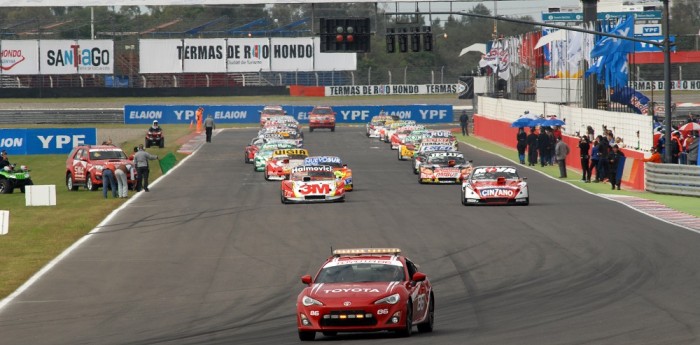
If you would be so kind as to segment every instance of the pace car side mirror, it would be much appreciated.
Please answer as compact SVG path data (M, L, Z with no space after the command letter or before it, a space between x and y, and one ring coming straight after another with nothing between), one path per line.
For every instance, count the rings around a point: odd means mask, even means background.
M413 274L412 281L417 282L425 281L427 277L426 274L425 274L421 272L416 272Z
M305 275L301 277L302 284L303 283L307 285L310 285L312 282L312 277L309 275Z

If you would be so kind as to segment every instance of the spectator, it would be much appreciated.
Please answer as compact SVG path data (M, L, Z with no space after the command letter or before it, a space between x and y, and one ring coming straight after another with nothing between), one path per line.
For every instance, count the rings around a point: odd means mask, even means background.
M671 163L676 164L680 163L679 162L680 154L683 150L682 144L680 138L680 132L676 131L674 131L672 136L670 145L671 155Z
M530 134L527 136L528 156L528 160L529 166L536 166L538 159L537 155L538 145L538 137L535 132L535 128L533 126L530 130Z
M662 157L665 153L665 138L664 131L660 131L661 135L657 143L656 147L656 151L659 152Z
M556 138L555 153L556 158L559 169L560 174L559 178L567 178L566 162L566 158L570 151L569 146L560 138Z
M119 198L128 198L128 182L127 175L128 171L126 165L120 164L116 167L115 174Z
M591 160L589 168L588 167L589 173L589 178L590 180L591 176L594 167L596 171L596 177L593 181L597 183L601 180L601 177L600 172L598 169L599 159L598 150L598 146L599 144L598 139L594 139L591 150Z
M590 183L591 179L590 160L590 153L589 155L590 148L590 144L588 140L588 136L582 136L579 142L580 155L582 171L583 175L581 180L586 183Z
M597 169L597 175L602 179L598 182L603 182L607 181L607 176L609 173L609 166L608 155L610 151L610 145L606 138L599 135L597 139L598 139L599 144L597 145L598 149L598 155L599 159Z
M524 130L524 128L519 128L516 138L517 142L517 148L520 164L524 164L525 162L525 151L527 147L527 135Z
M621 137L617 137L615 140L615 144L617 144L619 148L624 148L625 146L625 145L622 138Z
M204 123L206 134L206 142L211 142L212 133L215 128L215 124L212 115L208 115L206 121L205 119Z
M698 133L697 131L693 131L693 135L692 133L693 140L687 148L687 153L688 164L693 165L698 165L698 147L700 143L700 140L698 140Z
M595 139L595 132L592 126L587 126L586 133L587 134L589 143L592 143Z
M549 139L549 137L544 129L540 127L540 133L538 136L538 149L540 157L540 162L542 168L549 163L550 159L551 150L551 145Z
M154 160L158 159L158 155L152 155L144 150L141 146L139 150L134 156L134 164L136 167L138 176L137 179L137 192L139 192L142 187L145 192L149 192L148 186L149 170L149 160Z
M546 131L549 138L550 146L549 165L552 167L556 160L556 142L557 144L556 137L552 129L550 128Z
M107 198L108 189L111 189L113 197L116 198L118 197L117 190L117 182L114 175L115 167L112 163L108 163L102 170L102 176L103 192L104 198Z
M643 162L660 163L662 163L662 158L660 154L657 151L655 147L651 147L650 153L651 151L651 156L643 159Z
M460 117L460 124L462 132L462 135L468 136L469 134L468 128L469 118L466 110L464 110L463 109L462 114Z
M612 146L612 151L609 155L608 158L610 170L609 178L613 190L615 189L620 190L621 181L618 178L618 168L621 158L625 157L623 152L619 150L618 144L617 146L616 144Z

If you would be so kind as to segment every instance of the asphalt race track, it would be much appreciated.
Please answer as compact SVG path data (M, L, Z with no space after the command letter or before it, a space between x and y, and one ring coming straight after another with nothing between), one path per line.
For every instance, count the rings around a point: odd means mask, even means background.
M336 132L318 131L304 135L310 154L338 154L352 167L356 188L343 204L281 205L278 182L267 182L243 160L243 150L254 130L224 130L178 168L142 195L0 312L0 344L298 344L295 320L295 297L302 288L299 276L314 272L334 247L401 247L432 280L437 301L435 332L397 340L389 333L349 334L334 338L316 337L319 342L334 340L357 344L700 344L700 235L645 216L619 204L586 193L523 168L531 187L530 207L463 207L459 201L459 186L420 185L406 162L399 161L387 145L365 137L363 128L338 127ZM477 164L508 164L505 160L464 146L461 150Z

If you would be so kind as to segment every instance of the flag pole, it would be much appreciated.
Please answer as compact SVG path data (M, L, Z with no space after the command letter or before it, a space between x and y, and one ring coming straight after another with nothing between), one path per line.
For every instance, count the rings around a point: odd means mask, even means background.
M664 162L669 164L672 160L671 143L672 115L671 112L671 60L670 29L669 0L663 0L664 12L664 83L664 99L665 105L664 109L665 117L665 124L664 143L665 147L664 156Z

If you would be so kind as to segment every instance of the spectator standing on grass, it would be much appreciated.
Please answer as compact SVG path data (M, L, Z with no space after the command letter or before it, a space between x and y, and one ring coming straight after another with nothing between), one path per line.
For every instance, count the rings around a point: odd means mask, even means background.
M468 136L469 135L468 126L469 122L469 118L466 110L464 110L463 109L462 114L460 117L460 124L462 132L462 135Z
M549 163L551 151L551 147L549 137L544 129L540 127L540 133L538 136L538 149L540 157L540 162L542 168Z
M616 144L612 146L612 150L608 156L610 171L609 177L612 189L620 190L621 181L618 178L618 168L621 158L626 156L619 148Z
M693 131L692 135L693 139L691 143L687 146L687 153L688 164L691 165L697 165L698 163L698 147L700 143L700 140L698 140L698 133L697 131Z
M598 183L601 179L600 171L598 170L599 158L598 146L599 144L598 139L594 139L591 150L591 159L589 169L588 167L589 173L589 180L591 177L591 175L594 168L596 171L596 175L595 179L593 179L594 182Z
M555 153L556 159L559 169L560 174L559 178L567 178L566 162L566 158L570 151L569 146L560 138L555 138L556 142L555 149Z
M599 135L598 140L599 144L597 145L598 149L598 155L599 159L597 169L597 174L600 178L599 182L605 182L609 173L609 165L608 156L611 149L610 145L608 141L605 137Z
M529 166L536 166L538 159L537 155L538 145L538 137L535 132L535 128L533 126L530 130L530 134L527 137L528 156L528 160Z
M590 183L591 179L590 160L590 144L588 140L588 136L582 136L579 142L580 155L582 171L583 175L582 176L582 181L586 183Z
M115 174L118 190L118 196L121 198L128 198L128 180L127 175L128 171L126 165L120 164L116 167Z
M118 197L117 188L117 182L114 175L115 167L113 163L108 163L102 170L103 193L105 200L108 196L108 189L111 189L113 197L116 198Z
M149 160L154 160L158 159L158 155L152 155L141 148L143 147L139 147L139 151L134 155L134 164L137 170L137 192L141 191L141 187L145 192L149 192L148 184L149 174Z
M550 146L549 165L553 166L556 160L557 155L556 154L556 148L557 138L554 134L554 132L551 128L546 131L549 138Z
M517 144L517 148L520 164L524 164L525 162L525 151L527 147L527 135L524 130L524 128L519 128L518 132L516 136Z
M206 142L211 142L212 133L215 128L215 124L212 115L208 115L204 123L206 134Z

